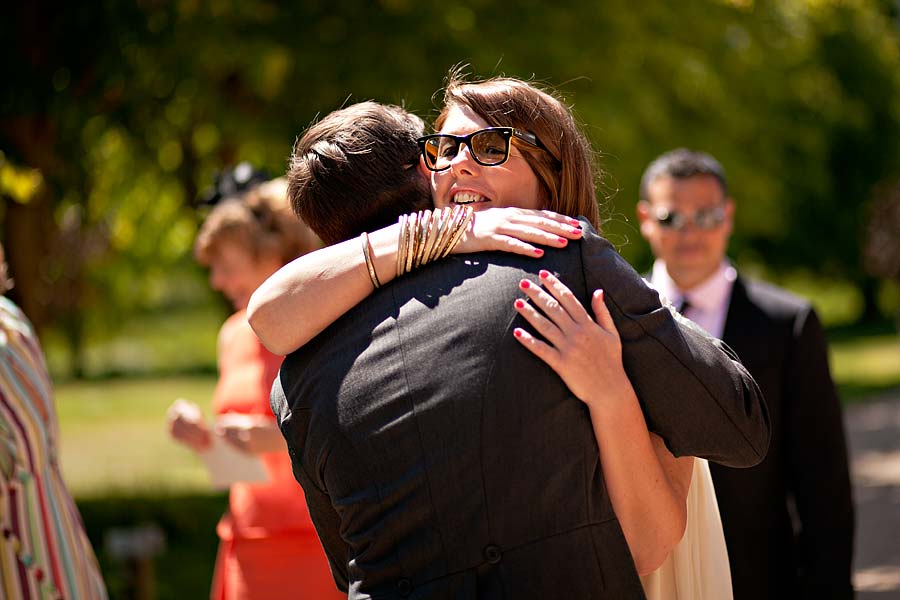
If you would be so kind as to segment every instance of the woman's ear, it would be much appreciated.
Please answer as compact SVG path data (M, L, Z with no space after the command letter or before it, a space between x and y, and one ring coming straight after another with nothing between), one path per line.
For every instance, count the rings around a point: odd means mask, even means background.
M424 178L429 181L431 177L430 172L427 168L425 164L424 157L420 154L417 167L418 170L422 176Z

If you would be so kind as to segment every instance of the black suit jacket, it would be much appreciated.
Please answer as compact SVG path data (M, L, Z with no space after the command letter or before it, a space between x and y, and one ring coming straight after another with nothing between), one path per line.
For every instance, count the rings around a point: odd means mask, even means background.
M826 343L820 323L809 303L771 285L739 278L735 281L722 338L737 352L764 392L772 422L772 436L768 457L758 466L741 470L710 464L729 552L736 600L795 598L852 598L851 571L854 520L844 432L840 403L829 372ZM792 522L793 511L798 530L795 535Z
M761 461L768 443L768 418L757 387L744 368L697 328L678 324L656 295L603 238L588 230L583 242L547 252L542 260L490 253L452 257L425 267L381 289L285 361L273 388L272 406L287 441L294 468L338 584L353 598L498 598L533 599L643 598L639 579L604 486L596 443L585 405L571 395L557 375L513 339L512 328L526 324L512 308L521 276L536 281L539 268L553 269L588 307L589 292L602 286L623 340L623 357L652 429L663 435L675 453L713 457L740 466Z

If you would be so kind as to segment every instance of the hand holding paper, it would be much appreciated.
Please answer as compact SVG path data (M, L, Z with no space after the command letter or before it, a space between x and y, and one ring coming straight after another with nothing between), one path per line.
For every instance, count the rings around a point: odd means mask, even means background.
M170 433L174 439L192 448L204 462L213 487L217 489L226 489L236 482L266 481L268 476L265 466L257 453L265 450L265 434L261 434L258 429L267 425L273 426L263 418L249 415L229 414L221 416L214 427L207 426L200 409L197 405L182 399L177 399L166 413ZM262 446L264 450L254 450Z
M215 426L216 433L223 436L225 440L244 452L255 454L285 451L287 450L284 438L272 419L259 415L248 415L229 413L219 417Z

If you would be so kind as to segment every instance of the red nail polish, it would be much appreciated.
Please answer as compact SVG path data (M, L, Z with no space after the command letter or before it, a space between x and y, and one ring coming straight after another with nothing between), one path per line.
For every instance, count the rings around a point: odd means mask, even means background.
M545 279L549 277L549 272L545 270L540 270L539 272L539 276L543 279Z
M520 287L523 289L529 289L531 285L529 281L527 280L522 280L520 283Z
M522 299L519 299L515 300L514 305L517 309L521 309L525 307L525 303Z
M558 242L563 245L566 245L568 241L567 239L562 237L558 237Z
M580 222L576 219L572 218L568 218L568 222L572 225L580 225Z
M583 231L580 227L574 227L572 230L572 232L576 234L580 234L584 232Z
M543 255L544 251L541 249L537 248L532 252L538 256L539 256Z
M518 338L521 338L523 334L521 329L517 328L515 328L513 334L514 332L514 336Z

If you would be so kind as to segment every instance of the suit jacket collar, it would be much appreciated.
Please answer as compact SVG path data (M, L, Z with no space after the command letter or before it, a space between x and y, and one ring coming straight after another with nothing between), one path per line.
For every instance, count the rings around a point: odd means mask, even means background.
M765 315L750 297L747 280L739 276L734 283L723 332L722 340L738 353L743 363L750 368L767 362L768 347L766 343L759 340L765 339L769 332L768 320Z

